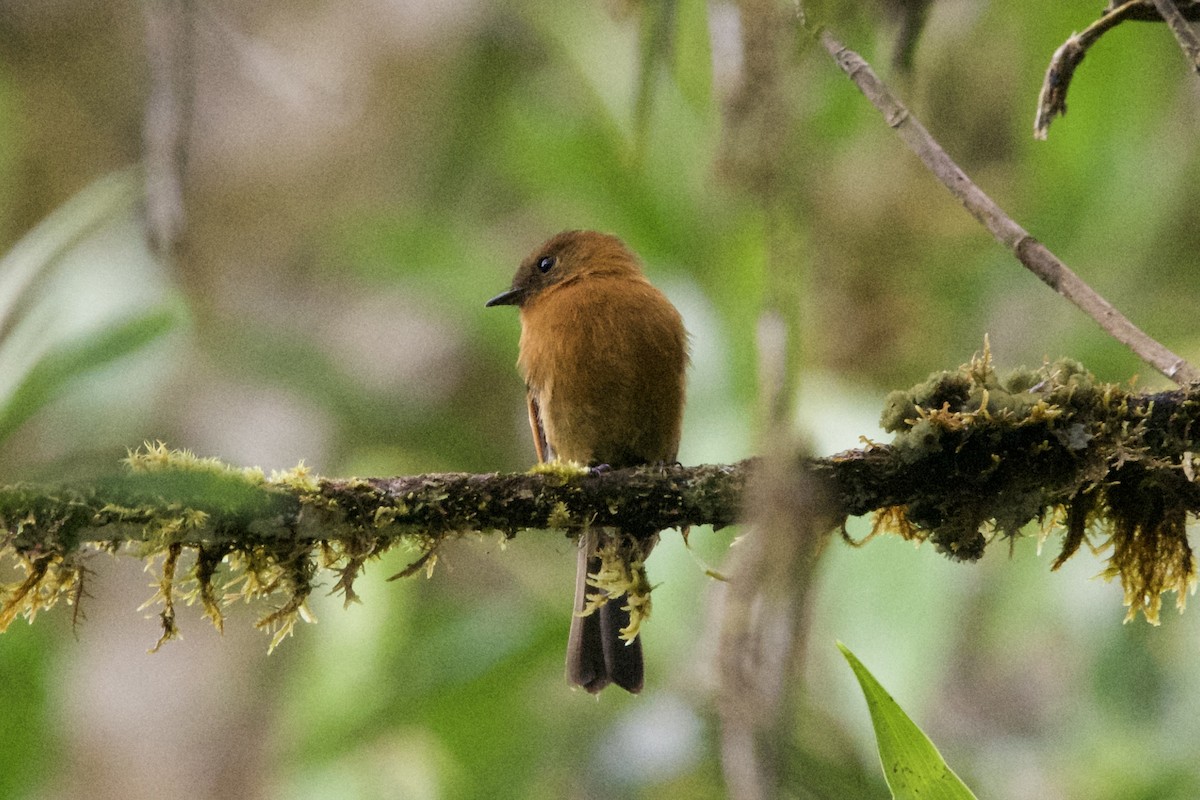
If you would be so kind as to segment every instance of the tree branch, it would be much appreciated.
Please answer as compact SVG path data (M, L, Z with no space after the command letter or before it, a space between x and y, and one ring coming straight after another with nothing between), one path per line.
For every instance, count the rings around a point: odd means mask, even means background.
M1178 384L1183 385L1200 380L1200 373L1186 361L1143 332L1010 217L964 173L926 129L890 91L861 56L844 45L826 29L818 33L822 46L883 116L886 122L942 183L994 237L1008 248L1027 269L1093 319L1098 325L1144 361Z
M1050 61L1038 100L1034 126L1034 138L1044 140L1048 137L1048 128L1056 116L1065 115L1067 110L1066 101L1068 90L1075 71L1092 45L1096 43L1102 35L1126 20L1136 18L1136 14L1142 10L1143 0L1128 0L1115 8L1108 10L1081 33L1071 35L1055 52Z
M357 599L353 584L365 563L399 544L417 552L408 574L433 567L442 540L472 532L497 531L509 537L527 529L559 529L574 534L588 525L617 525L636 535L673 527L731 524L746 517L745 487L758 462L751 460L729 465L645 467L599 473L558 466L532 473L472 475L456 473L373 479L317 479L302 467L271 477L157 446L131 454L127 473L82 486L46 487L19 485L0 488L0 559L16 563L25 575L0 587L0 631L15 618L82 596L88 553L132 544L141 559L161 558L164 639L174 635L174 599L198 602L217 625L225 602L274 596L279 603L258 624L274 632L277 643L306 612L306 600L320 569L332 571L347 603ZM895 441L802 462L804 474L829 507L825 520L876 512L876 528L931 543L955 560L975 560L996 537L1016 537L1029 522L1061 523L1066 534L1055 568L1093 536L1109 553L1106 575L1121 578L1129 611L1157 621L1163 591L1176 591L1180 607L1196 577L1185 528L1186 518L1199 512L1200 388L1139 395L1096 381L1075 362L1063 361L998 377L985 355L888 398L882 422ZM220 566L236 589L221 597L213 586ZM183 569L181 559L190 552L195 562Z
M1127 20L1160 22L1167 21L1195 70L1200 71L1200 43L1188 21L1200 18L1200 2L1194 0L1113 0L1101 16L1081 33L1071 35L1052 55L1039 96L1034 127L1034 137L1043 140L1047 138L1049 126L1055 117L1066 114L1066 97L1074 72L1090 48L1103 34Z
M1154 0L1135 0L1136 6L1131 12L1129 18L1133 20L1159 23L1163 21L1161 13L1155 6ZM1200 0L1175 0L1175 5L1186 20L1194 21L1200 20ZM1111 0L1101 14L1111 14L1117 7L1125 5L1130 0Z

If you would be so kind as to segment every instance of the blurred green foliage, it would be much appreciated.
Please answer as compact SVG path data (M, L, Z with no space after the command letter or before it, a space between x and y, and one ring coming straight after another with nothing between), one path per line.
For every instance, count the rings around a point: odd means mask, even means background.
M45 782L45 776L54 763L53 750L60 742L50 722L50 673L48 662L59 650L55 643L56 633L61 637L61 627L57 632L46 624L37 629L13 630L14 635L0 647L0 669L5 678L0 689L0 706L10 724L0 727L0 744L5 768L0 773L0 793L8 797L28 796Z
M988 333L998 367L1070 355L1105 380L1164 383L1014 262L922 169L825 55L797 34L781 67L776 194L764 197L748 178L753 139L738 138L739 12L729 3L507 3L446 5L424 18L401 3L381 20L349 3L198 11L186 248L169 261L147 250L135 204L91 232L24 291L0 325L0 346L26 359L26 371L7 373L0 479L56 479L101 474L146 438L269 469L305 460L327 475L523 469L532 461L515 361L517 320L483 307L531 247L563 227L593 227L621 234L684 313L694 340L683 461L730 461L759 449L758 324L773 255L799 284L798 425L822 453L855 446L873 427L886 392L965 361ZM668 533L648 566L659 585L646 637L650 687L642 697L573 695L561 679L573 548L559 537L467 541L448 551L433 578L384 584L404 563L391 555L357 585L366 602L344 613L333 599L313 603L323 624L303 629L268 662L244 658L227 636L204 676L224 688L255 664L258 706L229 699L203 711L228 715L227 736L246 752L267 751L246 797L723 797L708 657L718 592L696 561L721 564L731 533L692 532L692 552ZM801 693L812 711L795 722L794 797L884 796L869 734L832 640L845 639L898 694L972 786L988 797L1190 798L1199 795L1195 612L1153 628L1121 625L1120 589L1094 581L1085 558L1053 575L1028 540L968 568L883 539L861 550L831 547L824 563ZM1097 13L1096 3L940 1L932 6L909 76L887 70L895 27L877 4L830 4L828 21L878 68L966 171L1012 215L1141 326L1184 357L1200 358L1193 320L1200 160L1194 78L1162 25L1124 24L1088 54L1047 143L1031 140L1034 101L1050 52ZM139 153L146 89L141 8L131 2L0 14L0 243L6 251L71 196ZM216 751L210 740L174 740L155 720L201 714L171 705L116 733L70 724L70 676L87 671L86 654L128 621L117 613L79 626L80 644L53 629L15 630L0 640L6 737L0 751L0 796L41 797L70 783L68 766L50 769L46 743L85 753L100 736L118 773L147 736L162 763ZM122 670L138 695L163 666L133 646ZM98 777L93 796L133 796Z

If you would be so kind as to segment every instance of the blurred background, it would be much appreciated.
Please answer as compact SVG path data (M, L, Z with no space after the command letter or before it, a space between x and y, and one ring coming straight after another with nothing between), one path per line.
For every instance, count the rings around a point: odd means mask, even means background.
M768 3L345 0L176 2L0 0L0 462L0 482L86 480L116 468L128 449L150 439L269 471L304 462L327 476L525 470L534 460L515 361L519 322L511 309L483 309L528 251L557 230L582 226L620 234L683 313L693 338L682 463L730 462L760 451L770 404L819 455L875 438L884 395L969 359L987 336L1000 369L1070 355L1104 379L1158 389L1168 385L1022 268L933 181L831 61ZM704 567L725 568L736 530L695 529L689 550L669 531L650 561L655 616L643 629L649 676L642 696L570 692L562 673L575 552L561 534L471 537L445 549L434 577L386 583L411 554L390 553L355 585L365 603L343 611L339 596L314 599L319 624L303 626L270 657L253 608L232 608L222 637L192 607L179 613L184 639L147 655L158 634L149 575L137 559L96 554L80 623L63 607L0 637L0 798L724 797L712 659L721 589ZM806 697L784 750L790 797L886 797L863 699L833 642L847 642L983 798L1193 798L1200 795L1200 679L1194 670L1200 611L1122 625L1121 587L1094 579L1103 563L1085 552L1051 575L1056 539L1029 537L967 566L886 536L858 550L833 542L816 568L795 692ZM1050 53L1099 14L1098 2L933 2L907 72L892 65L904 2L872 4L824 5L825 21L874 64L957 161L1013 216L1145 330L1185 357L1198 361L1196 253L1200 240L1200 87L1164 25L1130 23L1113 31L1088 54L1046 143L1031 139L1035 101ZM758 341L766 308L785 319L783 398L766 398Z

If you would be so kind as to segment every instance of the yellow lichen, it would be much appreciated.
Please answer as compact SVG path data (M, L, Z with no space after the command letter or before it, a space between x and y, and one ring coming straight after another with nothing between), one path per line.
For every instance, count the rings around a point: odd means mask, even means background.
M319 479L315 472L301 460L295 467L281 471L273 471L268 482L272 485L294 489L300 492L311 493L317 492L319 488Z
M560 501L555 504L547 517L547 526L548 528L565 530L571 528L575 523L565 503Z
M590 468L575 462L554 460L536 464L529 470L529 474L550 476L559 478L564 482L569 479L590 474Z
M156 644L148 651L153 653L158 651L164 643L177 638L181 635L175 622L174 593L174 577L182 547L173 543L164 554L159 580L152 584L156 590L154 595L140 606L138 610L144 610L153 605L161 603L163 607L159 614L163 632ZM150 570L153 562L148 560L145 569Z
M0 587L0 597L4 597L0 609L0 634L18 617L23 617L32 624L39 611L50 609L60 600L65 599L69 602L73 599L81 577L81 568L73 563L69 563L57 553L48 553L37 556L17 554L15 558L17 567L25 573L24 579L15 584Z
M588 593L585 606L578 614L585 617L604 605L625 598L623 609L629 613L629 624L620 630L620 638L631 643L637 636L644 621L650 616L652 587L648 581L645 565L648 549L646 540L606 527L600 534L600 543L597 549L600 565L596 572L587 574L587 584L598 591Z
M171 449L163 441L147 442L140 448L128 450L127 456L123 461L133 473L150 473L174 471L204 472L219 475L237 474L248 482L257 485L264 483L266 479L262 469L257 467L234 467L215 458L198 456L188 449Z
M860 541L854 541L849 539L848 535L844 538L856 546L860 546L866 543L881 533L892 533L898 535L906 541L914 541L918 544L924 540L926 534L914 526L907 518L904 506L890 506L874 512L871 531Z

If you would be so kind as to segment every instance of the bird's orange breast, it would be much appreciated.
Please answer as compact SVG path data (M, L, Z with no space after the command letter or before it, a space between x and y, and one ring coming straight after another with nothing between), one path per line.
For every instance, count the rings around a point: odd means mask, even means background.
M559 458L586 464L608 464L614 467L675 460L680 437L687 359L687 336L680 315L664 295L639 276L591 275L550 287L522 308L519 364L532 399L536 402L547 442Z

